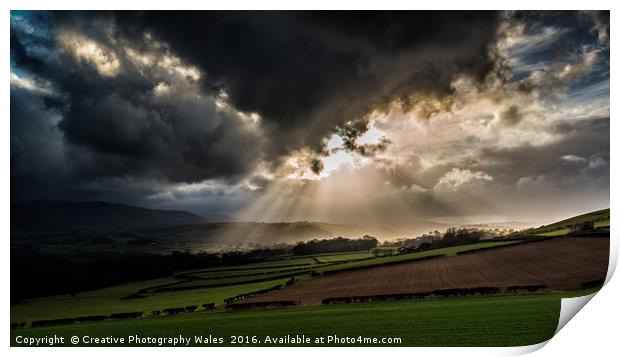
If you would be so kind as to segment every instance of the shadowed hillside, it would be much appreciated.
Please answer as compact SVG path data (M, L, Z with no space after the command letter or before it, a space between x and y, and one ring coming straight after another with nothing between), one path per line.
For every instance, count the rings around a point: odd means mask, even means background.
M88 229L106 232L116 232L201 223L208 222L202 217L186 211L149 209L121 204L116 204L101 202L40 201L27 203L11 203L11 230L24 230L75 229Z

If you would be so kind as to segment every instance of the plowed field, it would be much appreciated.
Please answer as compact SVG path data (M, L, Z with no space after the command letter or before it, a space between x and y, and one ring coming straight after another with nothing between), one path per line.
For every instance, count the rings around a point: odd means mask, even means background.
M260 301L295 300L302 304L320 304L322 299L330 297L362 296L388 294L426 292L440 289L490 286L504 288L517 285L545 285L552 290L569 290L582 288L582 283L604 278L607 270L609 254L609 239L602 237L569 237L524 244L498 249L494 249L456 256L338 273L299 282L295 286L247 300L249 302Z

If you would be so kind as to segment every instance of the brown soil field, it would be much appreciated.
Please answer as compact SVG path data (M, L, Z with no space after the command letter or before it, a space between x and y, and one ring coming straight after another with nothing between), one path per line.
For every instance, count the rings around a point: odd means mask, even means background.
M488 286L504 288L517 285L544 285L553 290L570 290L582 288L582 283L605 278L608 265L610 238L600 237L569 237L522 244L511 247L481 251L457 256L342 272L298 282L294 286L246 300L244 302L291 300L304 304L320 304L322 299L330 297L365 296L372 295L426 292L440 289Z

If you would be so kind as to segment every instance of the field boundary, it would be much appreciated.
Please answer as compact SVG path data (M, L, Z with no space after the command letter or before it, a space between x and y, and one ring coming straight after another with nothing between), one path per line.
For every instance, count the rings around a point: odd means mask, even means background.
M320 301L322 305L383 302L390 301L451 298L481 295L515 295L527 293L545 293L556 292L555 290L551 290L545 285L516 285L503 288L498 287L482 286L471 288L458 288L438 289L427 292L353 296L329 297ZM104 315L96 315L32 321L11 323L10 329L34 327L48 327L60 325L79 324L109 320L117 320L143 318L147 316L148 311L136 311L132 312L114 313ZM281 289L294 283L290 281L286 283L225 299L225 307L234 310L243 310L265 308L291 307L300 305L298 301L292 300L280 300L238 303L242 300ZM198 312L198 306L192 305L184 307L175 307L151 311L150 317L156 317L162 314L171 315L177 315L183 313L193 313ZM580 289L564 290L558 290L557 292L579 291L585 289L601 288L604 282L604 278L590 281L583 282ZM207 312L215 309L215 303L203 303L201 312Z
M318 274L323 275L329 275L336 274L342 272L374 268L399 264L407 263L411 263L420 261L424 261L437 258L448 257L448 254L438 254L407 260L403 260L387 262L382 263L378 264L361 266L349 267L337 270L317 271ZM373 257L372 259L377 259Z
M347 303L359 303L419 299L430 298L434 297L436 298L457 297L479 295L494 295L502 293L519 293L526 292L530 293L534 292L549 291L547 285L526 285L522 286L510 286L504 289L498 287L482 286L470 288L459 288L437 289L432 291L412 293L386 294L358 296L329 297L321 300L321 304L325 305Z
M257 267L241 268L225 269L226 266L222 266L211 268L207 268L199 270L191 271L183 271L178 273L174 273L173 276L192 274L204 273L215 272L236 271L245 270L256 270L274 268L286 267L307 266L315 266L315 264L309 263L301 263L297 264L283 265L271 267ZM265 261L250 262L245 264L254 264L258 263L269 262L269 260L263 260ZM238 264L231 266L239 266Z

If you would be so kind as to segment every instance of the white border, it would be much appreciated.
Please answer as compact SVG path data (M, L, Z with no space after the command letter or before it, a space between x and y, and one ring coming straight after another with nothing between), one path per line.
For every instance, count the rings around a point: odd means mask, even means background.
M87 348L57 348L49 349L9 348L9 279L10 173L9 77L7 73L5 85L1 88L4 114L1 124L6 140L2 142L3 149L1 153L2 172L0 176L2 197L0 221L5 233L2 237L5 241L2 251L2 304L5 323L1 324L3 351L17 356L39 354L61 356L81 356L85 354L107 356L111 353L119 353L133 356L143 354L167 356L173 353L201 356L212 354L267 356L309 356L316 357L317 353L332 355L374 355L386 352L392 356L419 354L426 356L478 356L513 355L531 352L546 346L536 353L540 356L583 356L617 350L617 338L620 296L620 283L616 279L608 282L606 286L557 335L549 341L538 345L512 348L328 348L314 349L310 348L230 348L221 349L187 348L183 349L161 348ZM86 9L90 10L109 9L337 9L459 9L531 9L535 10L558 9L611 9L611 51L618 47L615 10L620 2L595 0L583 1L568 0L560 1L523 0L510 2L472 0L468 1L443 1L439 0L418 2L398 0L366 1L305 0L301 1L265 0L258 2L238 0L228 0L221 2L203 2L187 0L161 1L133 1L109 0L98 2L59 0L53 2L40 0L20 1L3 1L4 15L0 21L5 34L2 38L4 68L10 67L8 55L10 51L9 28L9 10L14 9ZM612 247L608 280L615 270L618 254L618 230L612 228ZM618 167L615 160L619 151L617 143L612 139L610 155L612 157L610 182L619 182ZM611 184L611 207L619 199L617 186ZM612 71L610 103L615 103L614 98L617 87ZM611 119L611 138L620 138L618 126ZM620 222L616 207L612 207L612 221ZM616 62L612 52L611 58L612 68L616 68ZM611 104L611 117L616 117L614 108Z

